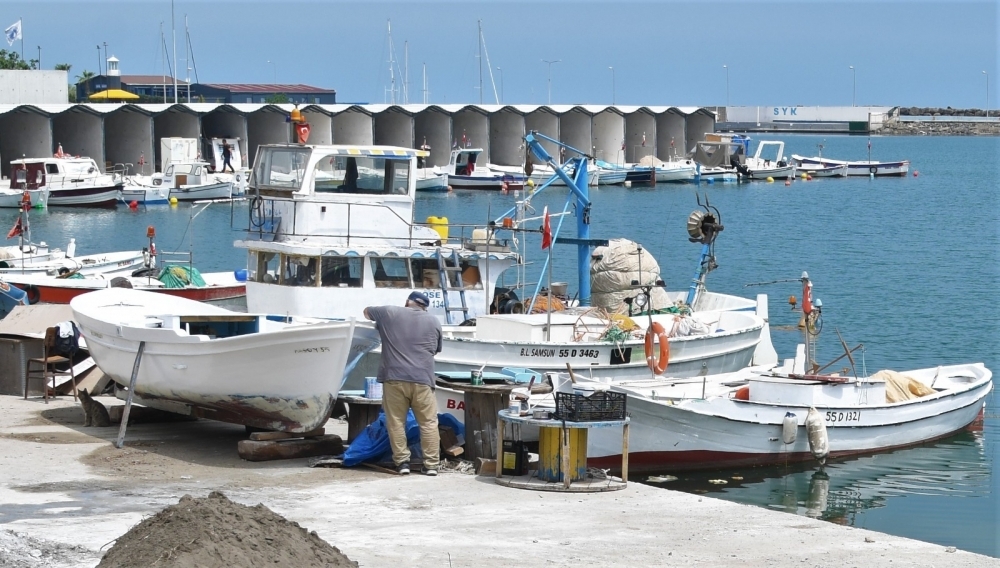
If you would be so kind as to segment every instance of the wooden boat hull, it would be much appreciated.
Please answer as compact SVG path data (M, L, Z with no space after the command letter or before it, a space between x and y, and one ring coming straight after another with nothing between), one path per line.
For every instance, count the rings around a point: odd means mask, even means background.
M161 321L173 316L186 317L192 322L205 322L224 330L226 317L238 322L251 316L178 298L132 290L112 289L79 296L70 305L96 364L121 387L129 384L140 341L145 343L134 394L145 400L177 403L201 409L206 417L279 431L304 432L320 427L329 416L343 381L345 369L356 356L378 343L375 327L344 320L262 329L276 320L269 318L259 322L260 331L225 337L189 334L182 329L153 327L157 318Z
M680 400L659 400L646 396L629 396L627 406L631 419L629 454L630 470L638 472L665 472L769 465L813 460L804 424L809 407L804 405L739 401L726 396ZM907 402L862 405L849 397L839 405L813 405L825 419L831 458L867 454L924 443L959 431L972 423L983 409L986 396L992 388L991 373L980 364L976 364L982 374L964 386ZM614 468L621 458L620 438L592 432L588 448L589 462L592 466ZM787 411L796 415L798 429L795 442L785 445L782 439L782 422Z

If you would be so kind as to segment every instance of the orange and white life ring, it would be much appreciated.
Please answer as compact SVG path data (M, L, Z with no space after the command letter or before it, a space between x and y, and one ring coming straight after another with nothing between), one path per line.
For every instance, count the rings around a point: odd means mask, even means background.
M645 340L645 352L647 364L652 371L657 374L662 374L666 371L669 361L669 344L667 334L663 326L657 322L653 322L646 331ZM659 354L657 358L653 353L654 337L658 339L659 343Z

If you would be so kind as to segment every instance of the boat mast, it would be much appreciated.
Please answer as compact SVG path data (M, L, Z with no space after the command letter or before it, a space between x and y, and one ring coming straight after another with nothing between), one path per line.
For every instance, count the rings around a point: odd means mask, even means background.
M166 47L163 29L163 21L160 22L161 41L161 45L163 53L163 58L161 61L161 72L162 76L161 79L163 91L164 103L167 103L166 84L166 72L168 55Z
M172 31L173 53L173 80L174 104L178 104L177 68L176 43L176 34L174 14L174 1L171 0L171 19Z
M191 54L190 46L187 14L185 14L185 45L186 77L187 102L191 103L190 81L191 79L191 66L190 62Z
M478 53L477 57L479 65L479 91L480 97L479 103L482 105L483 101L482 72L482 44L483 40L482 31L481 20L477 20L478 28L478 41L477 43Z
M423 104L427 104L428 102L427 76L426 75L426 63L423 63Z
M389 60L390 82L390 96L389 101L391 104L395 104L395 90L394 61L394 48L391 35L391 20L387 20L387 26L389 49Z
M402 99L404 104L408 104L408 91L409 87L408 72L408 41L404 39L404 66L403 89L403 95Z

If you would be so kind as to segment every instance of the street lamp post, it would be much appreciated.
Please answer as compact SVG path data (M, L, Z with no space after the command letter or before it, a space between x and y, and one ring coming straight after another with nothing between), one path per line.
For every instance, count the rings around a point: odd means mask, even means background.
M989 75L984 69L982 72L986 77L986 118L989 119Z
M548 102L547 104L551 105L551 65L554 63L558 63L562 60L540 60L548 65L548 73L547 78L548 76L547 84L548 82Z
M37 65L37 69L41 71L41 47L37 45L38 54Z
M273 84L276 84L276 65L274 61L270 60L269 59L266 63L271 64L273 72Z
M852 70L853 83L852 96L852 106L856 106L856 70L853 66L849 66L849 69Z
M97 47L98 59L99 66L98 64L97 74L99 75L103 75L102 71L101 62L101 47L98 43Z
M498 67L497 66L497 70L500 74L501 82L501 91L500 98L502 104L504 100L504 88L503 73L502 68Z
M615 106L616 104L616 98L615 75L614 66L608 66L612 73L612 105Z
M730 99L729 92L730 94L729 83L729 76L728 65L724 64L723 66L726 72L726 106L728 107L730 104Z

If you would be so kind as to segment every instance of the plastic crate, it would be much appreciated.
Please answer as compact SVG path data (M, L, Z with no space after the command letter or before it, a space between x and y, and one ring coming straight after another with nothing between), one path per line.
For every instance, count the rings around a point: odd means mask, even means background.
M626 415L626 394L612 391L597 391L588 396L571 393L555 392L556 416L559 419L574 422L580 422L614 420L623 420Z

